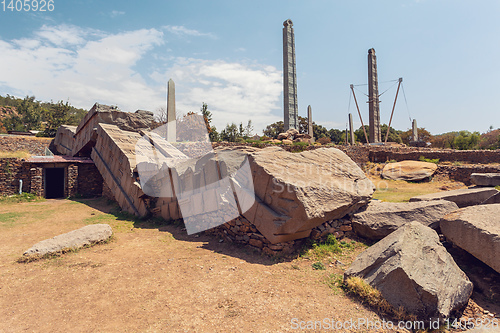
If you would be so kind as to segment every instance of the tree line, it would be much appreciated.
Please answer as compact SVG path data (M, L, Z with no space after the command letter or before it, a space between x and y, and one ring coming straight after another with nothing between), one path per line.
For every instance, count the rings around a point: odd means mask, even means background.
M55 102L42 102L35 99L35 96L27 96L23 99L8 95L4 97L0 95L0 133L5 133L9 131L18 131L22 132L33 131L39 131L38 136L54 137L59 127L64 124L77 126L83 118L87 112L86 110L73 107L67 102L61 101Z
M495 129L491 126L484 134L476 131L472 132L466 130L450 132L437 135L432 135L429 131L422 127L418 128L418 141L426 143L426 146L436 148L448 148L460 150L483 149L500 149L500 129ZM251 119L246 126L242 124L228 123L222 131L218 133L215 127L211 125L212 117L212 113L208 109L207 103L203 103L200 110L204 118L211 141L224 141L235 142L249 140L253 130ZM334 129L328 129L321 125L317 124L313 120L313 134L315 141L325 144L331 143L336 144L343 144L348 141L345 135L349 135L346 130ZM395 129L390 127L388 135L388 142L392 142L409 145L412 138L412 129L404 131ZM278 135L284 131L284 125L283 121L279 121L266 126L263 132L264 135L260 137L261 141L272 139L277 139ZM361 143L367 143L362 126L353 132L355 141ZM299 116L299 133L308 133L308 121L306 117ZM381 124L381 134L382 142L384 142L386 137L388 124ZM365 129L369 141L369 125L364 125Z

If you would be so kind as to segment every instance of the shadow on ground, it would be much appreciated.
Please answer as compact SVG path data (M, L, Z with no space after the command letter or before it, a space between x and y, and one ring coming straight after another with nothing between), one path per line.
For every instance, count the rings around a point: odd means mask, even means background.
M230 243L225 239L223 239L218 236L203 232L197 234L189 235L187 233L182 219L169 221L156 217L139 218L132 214L122 211L115 202L102 197L101 198L83 199L71 199L107 214L113 215L118 220L133 222L134 228L141 229L156 229L162 232L169 232L177 241L192 242L199 242L203 244L198 247L214 252L241 259L251 263L266 265L272 265L281 262L288 262L297 258L297 253L288 256L272 257L268 256L249 246L234 243Z

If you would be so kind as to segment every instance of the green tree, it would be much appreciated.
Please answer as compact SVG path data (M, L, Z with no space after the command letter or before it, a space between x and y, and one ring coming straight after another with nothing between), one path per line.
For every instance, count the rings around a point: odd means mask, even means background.
M477 146L479 142L480 138L480 133L478 132L471 132L464 130L458 133L453 142L453 147L454 149L463 150L468 150L475 149Z
M345 136L344 131L342 131L338 129L330 129L328 132L330 138L333 143L337 144L345 142ZM355 139L356 141L356 137L355 135Z
M399 130L395 130L392 126L389 131L389 133L387 142L394 142L400 144L402 143L402 140L399 134L403 132ZM382 126L381 124L381 141L384 142L386 137L388 125L387 124L383 124Z
M272 124L266 126L266 127L263 131L264 135L274 139L278 139L277 138L279 134L284 132L284 125L283 121L279 121Z
M219 135L217 131L216 127L211 125L212 119L212 114L208 109L208 105L204 102L202 102L202 106L200 109L202 115L203 115L205 122L208 134L211 142L214 142L219 140Z
M424 128L422 127L417 129L418 131L418 141L426 142L431 142L433 137L431 133ZM409 130L400 133L400 137L401 137L403 143L409 145L411 138L412 140L413 133L412 129L407 129Z
M51 137L55 137L57 131L60 126L68 123L70 116L71 107L68 102L64 103L62 100L57 103L52 105L50 109L44 111L44 119L46 123L44 131L44 136Z
M239 134L240 132L238 127L234 122L230 124L227 124L225 129L222 130L220 134L220 138L222 141L235 142L241 137Z

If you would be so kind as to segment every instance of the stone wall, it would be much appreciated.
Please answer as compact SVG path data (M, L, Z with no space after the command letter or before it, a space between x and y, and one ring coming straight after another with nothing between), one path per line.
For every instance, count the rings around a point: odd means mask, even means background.
M356 146L343 145L327 146L328 147L337 148L345 153L359 165L369 162L381 163L392 160L400 161L407 160L419 160L421 156L428 159L439 159L440 162L463 162L481 164L500 163L500 150L465 150L439 149L415 147L393 147L354 145ZM261 148L269 146L276 146L273 144L266 144L260 143L256 144L248 143L240 143L218 142L213 144L213 147L226 146L232 147L241 146L251 146ZM280 147L288 151L293 151L299 149L304 149L304 147L281 144ZM326 146L307 146L304 150L313 150Z
M353 237L351 222L350 218L347 216L341 219L326 222L312 230L310 236L306 238L279 243L275 244L271 244L255 227L255 226L242 216L241 216L218 227L205 231L205 234L220 236L224 241L248 246L254 250L271 256L278 255L287 255L300 249L304 243L310 240L316 241L325 239L330 234L334 235L340 240L345 237Z
M29 136L27 136L1 135L0 138L0 151L14 152L19 151L26 151L33 155L44 155L45 148L48 148L52 140L51 138L40 138Z
M15 158L0 158L0 195L11 195L19 193L19 180L22 180L23 182L22 188L23 192L28 192L30 188L30 183L29 168L26 167L21 159Z
M103 178L94 164L78 164L78 193L84 197L97 197L102 195L104 191L103 188Z
M479 164L500 163L500 150L464 150L442 149L421 148L413 147L399 147L395 148L377 147L370 147L368 160L372 162L385 162L391 160L401 161L406 160L418 160L422 156L428 159L439 159L440 162L465 162Z
M472 185L470 178L471 173L500 173L500 165L490 165L492 166L484 165L463 165L459 166L449 165L439 165L436 171L434 176L446 176L450 179L457 181L462 182L466 185Z

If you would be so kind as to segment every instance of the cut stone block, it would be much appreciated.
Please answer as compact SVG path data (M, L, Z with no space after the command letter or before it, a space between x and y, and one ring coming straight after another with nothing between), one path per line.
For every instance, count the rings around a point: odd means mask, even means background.
M446 191L434 193L413 197L408 201L412 202L421 201L444 200L455 202L459 208L461 208L469 206L478 205L488 199L493 195L500 192L494 188L488 187L473 187L471 188L454 190L450 191Z
M143 192L139 185L133 178L133 172L136 165L135 156L135 144L140 138L139 133L121 131L117 126L106 124L98 124L97 130L98 136L95 147L93 147L91 156L97 168L103 177L109 187L115 193L115 198L122 209L141 217L147 215L148 211L142 200Z
M354 276L361 277L372 286L379 290L384 298L397 310L401 305L410 313L426 319L433 318L443 319L449 316L451 312L465 305L472 293L473 286L466 275L457 265L439 240L438 234L432 229L415 221L406 224L360 254L351 265L344 275L344 279Z
M374 186L359 167L346 155L338 149L330 148L323 148L300 153L291 153L277 147L269 147L250 153L249 160L255 188L255 196L258 201L255 206L242 214L269 240L273 243L300 238L310 233L311 229L327 221L337 219L357 210L369 201L374 191Z
M492 187L499 186L500 184L500 173L472 173L470 177L472 183L478 186Z
M438 229L441 218L447 214L458 209L458 207L454 202L441 200L435 201L427 201L404 203L400 203L373 201L352 216L352 229L359 235L366 238L378 240L383 238L404 225L412 221L416 221L433 229Z
M58 253L67 250L78 249L84 246L89 245L107 240L112 234L112 228L106 224L96 224L92 225L89 225L73 231L53 237L53 238L41 241L23 253L24 257L41 257L48 254Z
M445 237L454 244L466 251L495 270L500 273L500 204L490 204L463 208L447 215L440 221L440 227Z
M60 154L65 155L72 156L72 152L75 140L74 137L77 128L76 126L62 125L58 128L54 141L54 145L56 149Z

